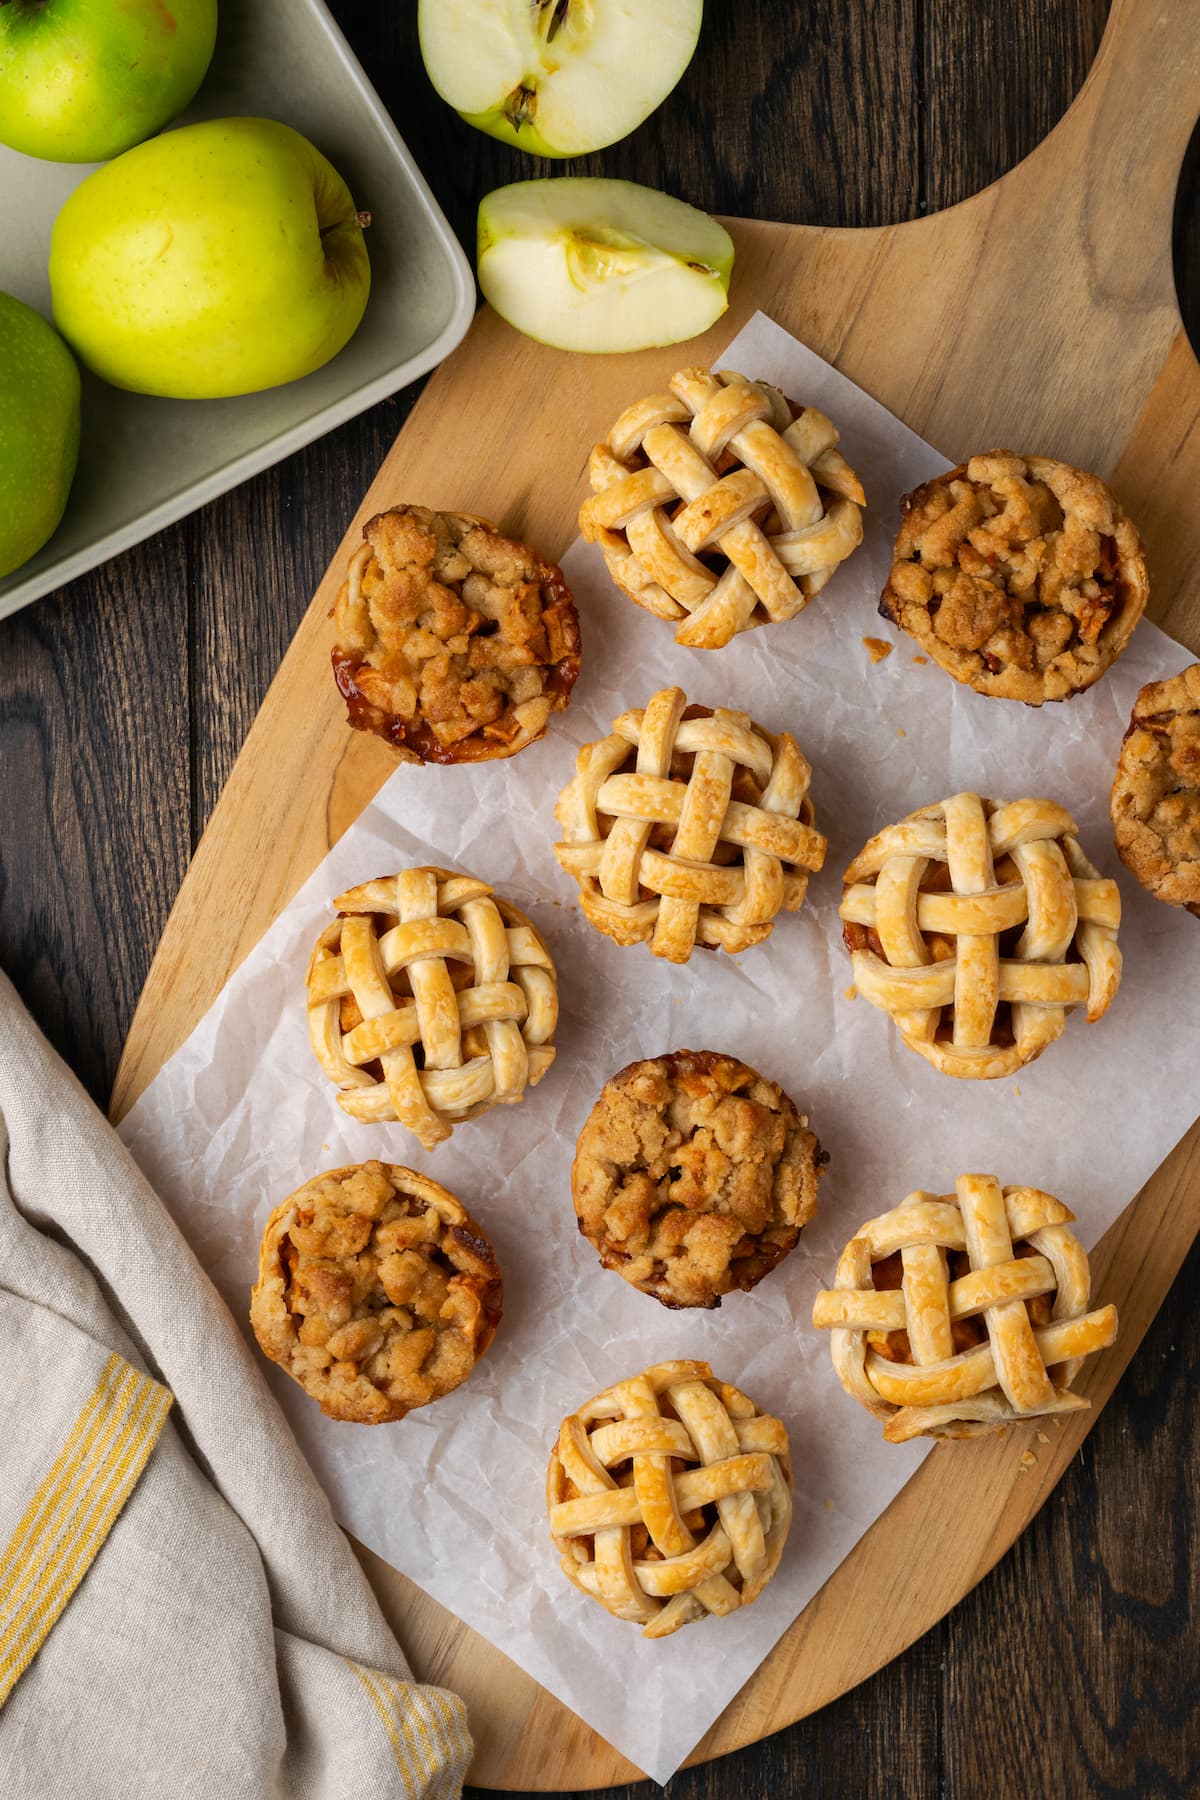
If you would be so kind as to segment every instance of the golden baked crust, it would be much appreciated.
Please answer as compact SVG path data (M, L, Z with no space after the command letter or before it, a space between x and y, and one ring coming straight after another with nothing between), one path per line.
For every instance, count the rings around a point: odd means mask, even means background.
M696 943L736 953L766 939L780 910L796 911L804 900L809 872L821 869L827 841L814 827L810 766L789 734L771 736L738 711L688 706L682 689L668 687L652 697L645 708L618 717L608 738L584 746L577 755L575 776L559 796L554 815L565 831L555 857L579 884L581 909L592 925L624 947L647 941L654 956L686 963Z
M1084 1003L1089 1022L1105 1014L1119 986L1122 962L1117 942L1121 898L1115 881L1102 879L1079 845L1070 813L1049 799L998 802L963 793L915 812L872 838L847 870L840 912L859 994L892 1016L905 1042L941 1072L965 1079L1004 1077L1035 1058L1063 1032L1067 1011Z
M563 1421L547 1471L547 1501L551 1530L567 1579L617 1617L641 1623L647 1638L662 1638L694 1620L727 1614L755 1601L778 1567L790 1524L792 1475L785 1427L737 1389L715 1378L707 1362L660 1363L600 1394Z
M639 606L676 624L676 642L693 647L720 648L742 631L797 615L861 541L864 494L860 481L836 448L839 433L825 414L796 404L767 382L751 382L735 372L687 368L672 376L668 392L651 395L627 408L588 459L592 495L583 505L578 523L586 540L600 545L612 580Z
M1141 884L1158 899L1200 915L1200 666L1197 662L1166 681L1147 684L1139 691L1119 758L1109 806L1119 855Z
M993 1175L960 1175L954 1196L914 1191L897 1208L863 1224L839 1259L834 1288L817 1294L813 1326L829 1330L832 1361L845 1389L885 1423L884 1438L899 1443L920 1435L956 1438L983 1435L1024 1419L1085 1409L1090 1403L1069 1391L1084 1356L1114 1341L1118 1320L1112 1305L1091 1312L1088 1257L1069 1227L1074 1215L1054 1197L1033 1188L1001 1186Z
M331 1418L369 1424L396 1420L460 1386L490 1345L502 1313L501 1277L491 1245L459 1201L443 1187L405 1167L375 1161L339 1168L309 1180L271 1213L264 1232L249 1314L259 1346L306 1390Z
M384 737L406 761L460 763L510 756L543 735L551 712L566 708L580 666L579 616L559 568L476 516L402 505L369 520L335 603L334 671L352 725Z
M517 1103L551 1066L558 1008L556 972L548 949L530 920L481 881L434 867L421 867L362 884L335 900L339 915L315 944L306 978L309 1039L323 1070L340 1090L337 1103L351 1116L368 1123L400 1121L427 1150L449 1137L454 1126L499 1104Z
M606 1266L671 1308L716 1307L727 1292L752 1289L794 1246L801 1230L816 1210L818 1180L829 1158L784 1090L732 1056L685 1050L631 1064L606 1083L579 1137L571 1175L578 1224Z
M878 609L882 615L909 633L944 670L982 694L1038 705L1082 691L1101 677L1125 647L1148 599L1148 579L1140 537L1116 497L1097 477L1054 459L997 450L977 456L904 497L894 563Z

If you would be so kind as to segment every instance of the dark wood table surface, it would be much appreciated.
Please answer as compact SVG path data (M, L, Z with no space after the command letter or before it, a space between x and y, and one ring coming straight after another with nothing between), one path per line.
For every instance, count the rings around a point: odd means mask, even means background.
M271 676L360 497L416 396L409 389L95 573L0 624L0 959L47 1033L103 1106L145 973L184 871ZM969 1597L908 1653L825 1711L741 1753L676 1777L669 1790L679 1800L764 1796L1185 1795L1200 1793L1200 1562L1194 1557L1200 1472L1200 1339L1192 1328L1200 1271L1196 1249L1079 1458L1026 1535ZM1082 83L1105 23L1105 0L786 0L710 1L700 49L677 93L631 139L574 167L659 185L713 211L843 227L886 223L949 206L992 181L1043 138ZM489 188L545 169L464 126L432 93L417 56L414 0L332 0L334 10L470 253L477 199ZM1177 218L1177 276L1193 343L1200 342L1200 183L1184 169Z

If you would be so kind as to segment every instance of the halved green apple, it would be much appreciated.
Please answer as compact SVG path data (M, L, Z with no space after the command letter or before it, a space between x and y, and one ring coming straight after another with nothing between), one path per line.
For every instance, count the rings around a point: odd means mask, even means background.
M440 95L472 125L497 138L544 157L576 156L610 145L632 132L673 89L690 62L699 34L704 0L420 0L418 19L420 48L427 72Z
M525 334L560 349L588 352L630 351L682 341L702 333L725 311L735 249L727 232L708 214L657 190L617 179L561 177L520 182L495 190L481 201L478 217L478 279L485 298L504 319Z

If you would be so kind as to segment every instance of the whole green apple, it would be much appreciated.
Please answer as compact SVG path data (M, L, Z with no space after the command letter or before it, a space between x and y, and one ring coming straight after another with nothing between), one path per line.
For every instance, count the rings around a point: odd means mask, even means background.
M285 124L263 119L236 118L184 126L144 143L92 174L66 199L53 228L49 267L55 322L84 363L104 380L127 390L174 398L211 398L244 394L290 381L318 369L344 347L361 321L369 293L370 271L362 224L343 179L309 141Z
M0 0L0 142L31 156L67 163L107 160L155 133L188 104L206 73L214 49L218 0Z
M49 539L62 517L75 471L80 437L80 375L72 355L52 327L33 309L9 295L0 293L0 577L22 565Z

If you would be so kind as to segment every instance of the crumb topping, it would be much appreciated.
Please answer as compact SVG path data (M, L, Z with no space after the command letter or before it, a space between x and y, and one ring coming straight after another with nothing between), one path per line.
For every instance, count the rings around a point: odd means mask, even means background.
M1119 758L1110 807L1118 852L1142 885L1166 903L1184 906L1200 917L1200 662L1167 681L1149 684L1139 692Z
M717 1306L723 1293L753 1287L796 1243L800 1230L815 1212L818 1179L828 1158L784 1091L736 1059L715 1053L683 1051L632 1065L607 1083L581 1134L573 1170L573 1191L580 1228L599 1252L603 1264L672 1307Z
M905 496L892 569L878 610L909 633L952 675L982 692L1037 704L1066 697L1098 680L1123 649L1146 603L1148 584L1139 536L1114 495L1098 478L1052 459L995 451L977 457Z
M512 754L543 734L551 713L566 707L579 665L580 638L577 612L560 570L482 520L413 506L387 510L369 521L335 605L334 670L353 725L381 734L412 761L459 762Z
M260 1345L317 1399L328 1416L370 1423L397 1419L461 1385L490 1343L501 1314L502 1282L492 1247L458 1201L442 1187L398 1166L372 1162L314 1178L273 1212L264 1235L258 1283L252 1296L251 1317Z

